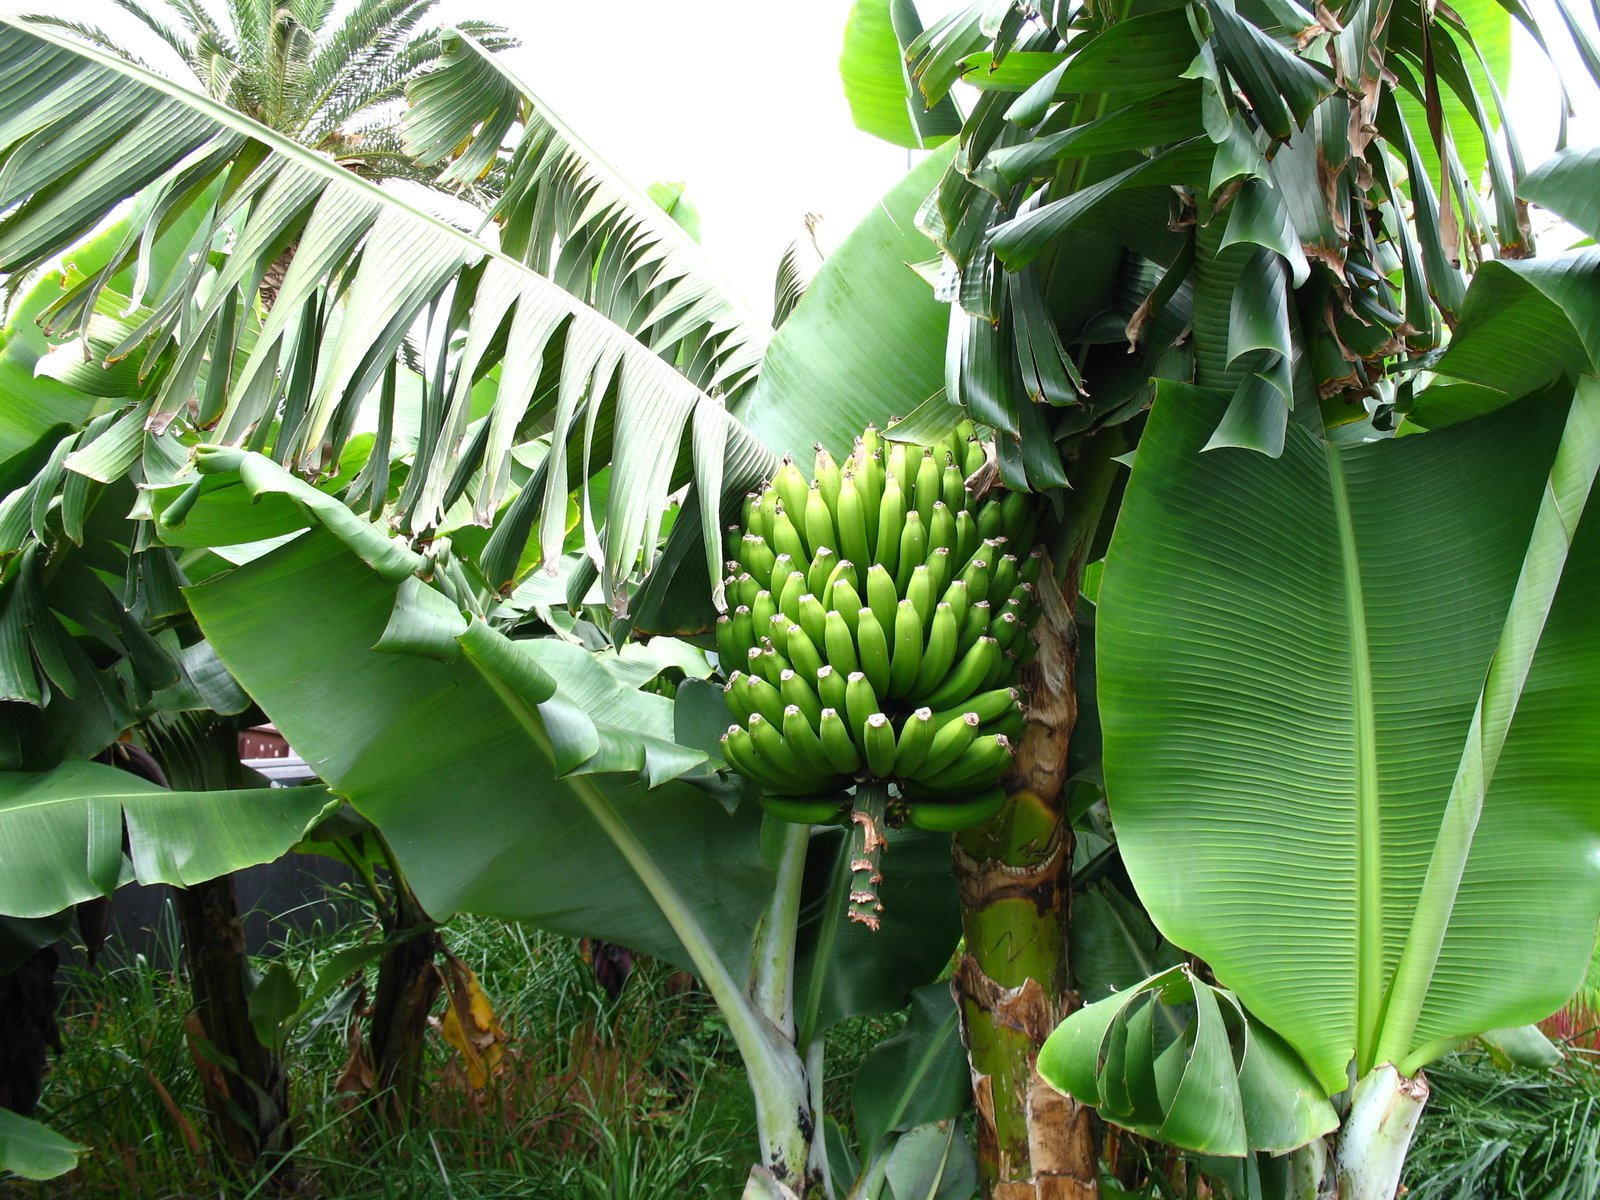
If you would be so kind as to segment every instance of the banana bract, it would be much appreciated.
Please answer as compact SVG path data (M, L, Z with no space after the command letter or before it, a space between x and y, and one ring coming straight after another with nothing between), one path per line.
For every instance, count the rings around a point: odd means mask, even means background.
M849 787L887 797L892 782L894 793L881 817L927 829L956 830L980 823L997 809L1003 796L997 785L1025 722L1015 685L1019 666L1034 645L1028 636L1040 558L1032 549L1035 518L1029 496L1001 490L975 497L968 485L986 462L986 446L965 422L942 442L929 446L887 441L869 426L842 465L820 448L810 480L787 458L771 482L745 498L741 523L727 530L727 614L718 620L718 648L734 723L721 743L728 763L762 786L768 811L784 820L817 824L842 815Z

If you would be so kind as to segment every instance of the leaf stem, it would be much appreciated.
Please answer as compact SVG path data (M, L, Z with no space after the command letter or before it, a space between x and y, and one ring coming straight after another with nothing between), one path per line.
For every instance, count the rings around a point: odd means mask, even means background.
M804 869L811 836L811 827L799 824L786 824L772 899L755 940L752 970L752 993L757 1008L792 1044L795 1039L795 1020L793 991L796 944Z

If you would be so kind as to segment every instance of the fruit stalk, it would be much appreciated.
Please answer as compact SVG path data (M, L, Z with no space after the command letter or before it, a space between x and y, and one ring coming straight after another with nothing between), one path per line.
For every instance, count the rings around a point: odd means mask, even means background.
M864 925L874 932L879 928L883 906L878 894L878 887L882 880L881 861L886 844L884 834L889 785L875 778L857 785L851 817L850 835L851 841L850 866L852 874L849 897L848 919Z

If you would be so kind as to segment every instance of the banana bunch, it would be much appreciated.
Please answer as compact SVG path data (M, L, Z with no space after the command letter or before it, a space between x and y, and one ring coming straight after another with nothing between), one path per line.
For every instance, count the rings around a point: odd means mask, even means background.
M812 825L842 817L851 784L893 783L897 795L885 803L888 822L947 832L967 828L992 816L1005 798L998 785L1025 722L1014 682L1019 664L1033 649L1029 628L1041 556L1031 551L1034 518L1029 496L1003 491L975 501L966 482L986 462L985 446L966 422L933 447L886 441L870 426L842 466L820 447L811 481L787 458L769 485L745 498L741 524L728 529L726 594L730 611L717 622L717 645L735 721L721 742L726 762L762 785L766 810L785 820Z

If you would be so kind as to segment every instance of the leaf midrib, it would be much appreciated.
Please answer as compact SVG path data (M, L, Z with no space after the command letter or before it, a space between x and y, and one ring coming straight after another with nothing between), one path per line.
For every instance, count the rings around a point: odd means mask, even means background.
M1339 535L1340 560L1349 633L1356 775L1356 898L1357 902L1356 1011L1356 1056L1363 1074L1370 1066L1380 1018L1383 992L1382 863L1376 723L1371 654L1366 611L1347 482L1339 448L1325 444L1332 503Z

